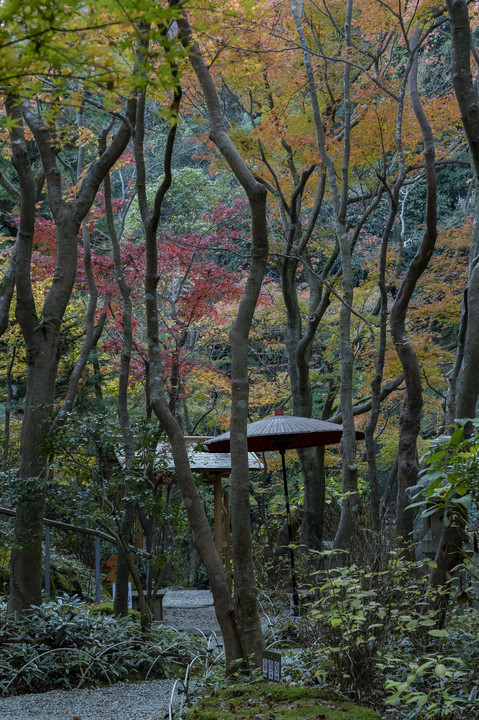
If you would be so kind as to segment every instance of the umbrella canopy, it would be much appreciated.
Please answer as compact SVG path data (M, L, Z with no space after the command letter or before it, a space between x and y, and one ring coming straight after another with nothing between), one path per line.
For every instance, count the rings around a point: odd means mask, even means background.
M247 425L247 433L248 451L255 452L275 451L340 443L344 428L340 425L325 421L297 416L285 415L279 413ZM210 452L230 452L230 433L228 432L206 441L206 446ZM356 439L364 438L364 433L356 430Z
M289 541L289 550L291 566L292 594L292 610L295 615L299 606L299 599L296 582L294 554L292 543L293 539L285 460L285 450L290 449L304 448L339 443L343 433L343 429L341 425L315 419L288 415L283 415L282 408L276 408L275 415L247 425L247 446L249 452L279 451L281 455ZM211 452L230 452L230 433L227 432L206 442L207 449ZM364 433L356 430L356 439L364 438Z

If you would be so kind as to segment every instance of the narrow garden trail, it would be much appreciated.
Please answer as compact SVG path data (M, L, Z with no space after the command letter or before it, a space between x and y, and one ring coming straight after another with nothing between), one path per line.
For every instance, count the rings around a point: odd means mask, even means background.
M168 715L175 679L168 679L129 684L119 683L114 686L96 689L57 690L44 693L39 693L0 698L0 720L133 720L160 720ZM211 594L208 590L195 591L167 590L163 602L165 623L181 630L189 630L201 632L208 636L219 631ZM180 700L175 690L174 705Z
M5 720L133 720L158 720L167 716L171 693L174 684L174 680L155 680L136 684L119 683L113 686L99 689L61 690L42 693L0 698L0 719Z

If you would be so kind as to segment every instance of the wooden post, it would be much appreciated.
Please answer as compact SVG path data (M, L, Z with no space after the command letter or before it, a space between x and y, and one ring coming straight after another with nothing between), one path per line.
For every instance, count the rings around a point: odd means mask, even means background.
M101 592L100 579L100 538L96 535L95 542L95 602L100 603Z
M229 493L225 491L223 502L224 516L223 514L224 526L224 532L223 539L224 553L225 569L229 590L231 594L232 588L231 556L230 539L230 525L229 502Z
M223 507L222 498L221 477L218 476L214 478L214 525L215 543L217 551L221 561L223 562L223 524L222 519Z
M45 600L49 601L50 597L50 525L46 524L45 527L45 584Z

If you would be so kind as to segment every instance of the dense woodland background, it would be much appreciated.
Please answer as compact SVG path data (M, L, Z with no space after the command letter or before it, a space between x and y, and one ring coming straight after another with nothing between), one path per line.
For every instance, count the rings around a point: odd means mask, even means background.
M128 573L138 587L143 626L148 625L147 605L162 584L210 583L229 663L252 656L258 664L264 645L258 614L258 589L290 591L280 456L264 455L262 472L249 473L245 425L283 408L284 412L343 424L342 445L287 453L300 587L307 594L315 584L314 572L339 574L361 567L363 590L372 573L390 572L389 559L423 579L431 592L432 638L443 638L452 605L477 607L477 480L479 365L478 171L479 153L477 3L462 1L233 1L222 3L129 0L124 6L107 0L62 3L34 0L27 5L0 3L0 229L1 305L0 410L3 429L0 504L17 515L1 521L2 582L10 613L24 613L42 601L42 543L44 517L106 532L118 545L119 566L115 613L125 614ZM232 429L231 506L234 604L213 542L210 492L190 470L184 436L211 436ZM91 565L92 544L57 530L54 543ZM129 548L140 529L147 540L134 563ZM389 585L406 594L407 578L388 576ZM365 441L355 442L355 428L365 432Z

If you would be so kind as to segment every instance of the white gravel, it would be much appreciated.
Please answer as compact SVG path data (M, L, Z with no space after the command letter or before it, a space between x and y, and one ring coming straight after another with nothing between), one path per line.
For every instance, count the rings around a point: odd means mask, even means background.
M207 590L180 590L168 588L163 598L163 605L165 608L170 607L174 608L178 607L191 608L213 606L213 597L211 591Z
M174 680L155 680L142 683L129 684L119 683L107 688L97 689L64 690L0 698L0 720L160 720L168 716L168 710Z

